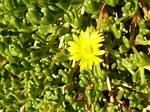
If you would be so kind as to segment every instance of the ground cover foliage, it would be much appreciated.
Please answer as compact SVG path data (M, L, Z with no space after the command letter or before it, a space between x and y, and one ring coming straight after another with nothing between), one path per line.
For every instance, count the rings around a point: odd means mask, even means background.
M140 112L150 104L150 22L150 4L148 0L0 0L0 109L4 112L84 112ZM97 65L93 65L92 71L88 69L80 70L79 62L73 63L73 61L69 59L68 43L73 40L73 35L79 35L82 30L84 31L90 27L91 27L100 32L100 33L104 38L102 49L107 52L101 57L104 61Z

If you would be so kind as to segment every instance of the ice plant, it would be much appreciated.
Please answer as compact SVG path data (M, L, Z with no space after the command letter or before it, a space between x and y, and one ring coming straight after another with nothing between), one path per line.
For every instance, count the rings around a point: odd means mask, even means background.
M71 41L69 42L69 46L68 50L70 53L70 59L72 60L79 61L80 69L83 70L86 68L92 69L93 64L95 64L99 63L103 61L103 60L99 57L105 53L105 51L104 50L100 50L100 47L102 47L102 43L100 42L104 41L104 38L100 36L99 32L94 30L94 31L88 28L85 32L83 31L80 32L79 36L75 35L73 35L73 41Z

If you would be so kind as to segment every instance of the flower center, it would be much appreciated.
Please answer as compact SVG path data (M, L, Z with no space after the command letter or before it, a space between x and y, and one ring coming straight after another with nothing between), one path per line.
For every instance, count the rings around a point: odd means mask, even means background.
M93 54L93 47L90 45L86 46L85 45L83 50L85 51L83 51L85 56L86 53L86 56Z

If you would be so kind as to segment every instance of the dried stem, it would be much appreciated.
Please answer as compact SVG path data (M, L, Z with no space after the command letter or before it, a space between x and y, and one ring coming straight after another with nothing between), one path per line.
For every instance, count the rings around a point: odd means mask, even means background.
M100 5L100 10L99 17L97 21L97 30L100 30L101 33L101 24L104 24L102 22L104 21L101 21L105 18L108 18L109 17L109 13L108 12L105 4L104 3L101 7ZM110 102L114 102L114 98L112 93L111 84L109 76L109 58L107 53L105 56L105 59L106 69L106 73L107 79L106 80L109 93L110 97Z
M138 25L138 20L139 22L140 18L138 14L135 14L132 19L131 26L131 31L130 35L131 33L130 37L130 41L132 49L134 53L138 53L137 49L135 47L135 36L136 32L135 34L137 23Z
M107 53L105 56L106 72L106 76L107 76L106 82L107 80L107 85L110 97L110 102L114 102L114 98L112 92L111 84L109 76L109 58Z

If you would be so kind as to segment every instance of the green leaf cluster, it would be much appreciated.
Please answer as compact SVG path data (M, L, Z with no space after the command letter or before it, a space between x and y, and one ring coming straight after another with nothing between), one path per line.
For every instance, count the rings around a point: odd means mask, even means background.
M0 110L3 112L79 112L128 112L140 112L150 104L150 23L150 5L148 0L67 0L0 0ZM94 65L92 71L88 70L80 71L78 62L74 64L69 60L68 43L74 34L78 35L82 29L83 31L88 27L93 27L101 33L105 40L103 49L107 51L106 55L102 57L105 61L99 65Z

